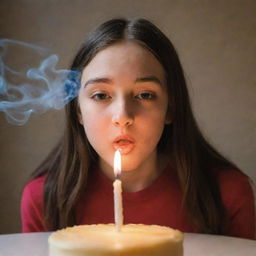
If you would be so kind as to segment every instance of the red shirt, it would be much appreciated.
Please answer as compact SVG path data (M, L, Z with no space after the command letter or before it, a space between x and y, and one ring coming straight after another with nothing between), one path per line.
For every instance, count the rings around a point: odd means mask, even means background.
M123 192L124 224L133 223L154 224L167 226L185 232L197 232L187 218L181 204L182 200L182 195L176 175L171 170L167 169L150 185L146 188L137 192ZM255 213L253 192L247 177L241 173L235 170L216 170L216 176L219 183L222 199L227 212L229 229L226 235L247 238L255 238ZM89 175L88 185L84 191L83 191L77 206L76 217L78 225L85 224L110 223L114 223L113 196L113 183L101 172L96 170ZM22 232L34 232L47 231L45 228L42 214L43 206L43 189L45 177L43 176L30 181L25 187L23 192L21 205L22 227Z

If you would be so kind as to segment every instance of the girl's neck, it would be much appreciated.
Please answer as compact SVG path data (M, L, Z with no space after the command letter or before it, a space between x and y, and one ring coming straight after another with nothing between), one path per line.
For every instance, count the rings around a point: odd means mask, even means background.
M167 163L162 157L158 157L156 154L148 161L144 162L144 164L133 170L125 171L122 172L121 178L123 191L128 192L136 192L144 189L154 182L159 176L164 169L166 168ZM100 168L103 173L111 180L114 181L113 167L108 165L105 163L100 162Z

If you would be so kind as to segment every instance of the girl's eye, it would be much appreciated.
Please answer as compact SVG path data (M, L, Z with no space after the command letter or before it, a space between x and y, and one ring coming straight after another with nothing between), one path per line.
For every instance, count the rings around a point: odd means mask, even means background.
M101 101L109 99L111 97L107 94L102 92L97 92L99 93L95 93L90 97L93 99L97 101Z
M144 92L139 94L135 97L138 99L143 100L153 100L157 97L156 96L154 93L148 92Z

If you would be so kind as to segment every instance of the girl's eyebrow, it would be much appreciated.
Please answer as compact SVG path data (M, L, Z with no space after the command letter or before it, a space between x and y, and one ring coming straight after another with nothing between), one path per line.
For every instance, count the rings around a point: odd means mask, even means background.
M152 76L141 77L136 79L135 82L136 83L151 82L153 82L161 86L162 84L162 83L156 76L152 75Z
M90 80L86 81L83 87L85 87L90 84L100 83L104 83L111 84L114 82L110 79L105 77L95 77L97 78L88 79Z
M85 87L90 84L100 83L113 84L113 80L109 78L105 77L95 77L97 78L88 79L90 80L86 81L83 87ZM161 86L162 84L160 80L156 76L152 75L151 76L141 77L135 79L135 83L141 83L148 82L152 82Z

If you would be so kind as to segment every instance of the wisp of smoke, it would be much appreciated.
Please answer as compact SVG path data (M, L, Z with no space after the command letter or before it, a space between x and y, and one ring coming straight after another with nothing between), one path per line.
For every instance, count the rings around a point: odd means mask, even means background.
M7 39L0 39L0 111L4 113L9 123L18 125L22 125L26 123L30 117L32 113L43 113L51 109L61 109L69 102L77 96L80 85L80 72L76 71L59 69L55 69L58 62L58 56L47 54L46 50L40 47L26 43L16 41ZM18 47L25 50L29 49L36 59L40 58L38 66L32 66L26 62L30 66L24 70L16 70L5 63L8 55L12 47ZM11 54L16 60L20 57L11 52Z

